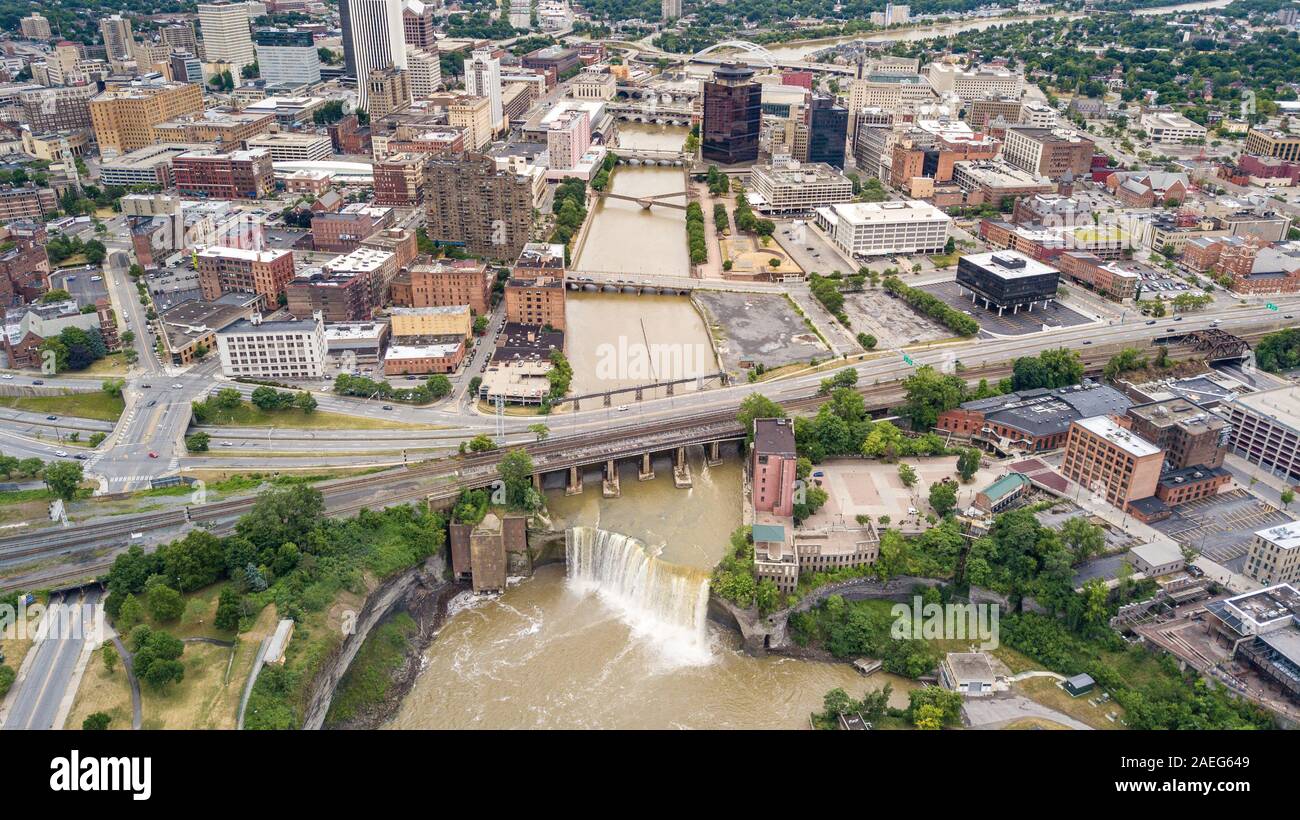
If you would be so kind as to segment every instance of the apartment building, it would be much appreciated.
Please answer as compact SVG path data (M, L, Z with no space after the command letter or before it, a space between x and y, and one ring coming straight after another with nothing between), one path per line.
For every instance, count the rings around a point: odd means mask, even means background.
M394 305L413 307L468 305L476 315L484 315L489 311L495 274L484 262L472 259L457 260L439 260L428 263L413 265L409 272L398 277L393 283L391 297Z
M941 253L947 241L952 221L950 217L929 203L912 200L872 203L839 203L815 210L815 221L838 247L855 257L863 257L896 254Z
M1054 180L1059 180L1068 173L1077 178L1086 175L1090 168L1094 147L1092 141L1059 129L1012 126L1007 129L1002 154L1003 160L1013 166L1032 174Z
M1159 482L1164 455L1160 448L1118 423L1113 417L1104 415L1072 421L1067 438L1061 472L1066 478L1104 498L1110 504L1122 510L1128 510L1132 502L1154 496Z
M43 219L46 215L57 211L57 197L52 189L29 186L17 188L0 189L0 223L18 219Z
M319 269L303 270L286 286L287 308L290 314L299 319L306 318L318 313L329 323L362 321L370 318L373 307L373 287L368 277Z
M214 301L226 293L254 293L262 297L264 306L272 308L277 305L287 285L294 277L294 259L291 251L282 249L256 250L218 246L199 248L193 255L196 269L199 275L199 285L205 300Z
M35 40L50 40L53 36L48 19L34 11L31 15L20 19L20 31L24 38Z
M325 272L339 276L349 276L361 279L368 283L369 291L368 302L371 307L378 307L384 304L391 283L399 271L396 256L393 252L376 248L361 246L348 253L335 257L322 266Z
M178 155L171 160L175 186L182 195L199 198L232 200L237 199L261 199L274 190L274 177L271 153L264 148L223 153L189 152Z
M137 150L155 142L153 126L181 116L199 114L203 111L203 93L198 85L186 83L137 82L128 84L112 84L102 93L91 99L89 104L92 123L100 150L110 156Z
M1230 444L1233 453L1281 477L1289 483L1300 483L1300 387L1290 386L1241 395L1228 405L1228 420L1232 428Z
M317 213L313 216L311 226L314 250L341 253L345 253L357 249L365 239L377 231L391 226L397 217L391 207L361 203L351 203L336 212Z
M764 212L775 214L795 214L809 212L816 208L853 201L853 183L845 176L825 163L803 163L792 161L753 166L750 173L751 205Z
M529 237L539 178L528 167L506 162L499 164L494 158L471 153L449 157L433 157L428 172L426 226L431 240L461 243L469 254L500 260L514 260Z
M324 376L327 348L323 319L319 315L307 320L264 321L261 314L254 314L252 318L235 322L217 333L217 346L223 375L233 378L292 379L318 379Z
M387 206L416 207L424 202L425 172L428 165L428 155L420 153L391 153L381 159L375 160L372 166L375 204Z
M1300 521L1292 521L1285 524L1258 531L1254 534L1247 552L1243 573L1254 580L1266 585L1285 583L1294 584L1300 581Z
M19 95L19 100L25 120L37 134L86 129L93 127L90 111L90 100L98 94L98 87L94 84L24 90Z

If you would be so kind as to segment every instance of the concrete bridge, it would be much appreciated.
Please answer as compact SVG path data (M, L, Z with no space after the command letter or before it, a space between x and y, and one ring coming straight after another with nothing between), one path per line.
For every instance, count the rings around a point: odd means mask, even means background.
M611 102L606 105L606 110L619 120L654 124L689 125L696 114L691 106L662 105L652 100L648 102Z
M567 287L574 291L616 293L635 295L688 295L696 288L696 281L685 277L665 277L652 275L648 278L638 281L625 278L629 275L625 272L591 271L570 271L566 281Z
M693 162L693 157L682 151L620 147L611 149L617 154L617 163L635 166L644 165L654 165L684 167Z
M687 197L687 191L638 196L614 193L609 191L597 191L597 195L602 198L635 202L640 205L643 210L650 210L654 205L686 211L686 205L678 202L666 201L672 198Z
M664 388L666 396L673 396L678 386L695 384L698 392L703 390L709 385L716 382L718 386L725 387L728 383L728 378L725 372L720 371L710 374L665 381L659 381L600 392L568 397L553 402L552 407L560 407L566 404L572 404L574 412L580 411L582 402L601 401L603 407L611 407L614 396L633 394L635 401L643 401L645 392L651 392Z

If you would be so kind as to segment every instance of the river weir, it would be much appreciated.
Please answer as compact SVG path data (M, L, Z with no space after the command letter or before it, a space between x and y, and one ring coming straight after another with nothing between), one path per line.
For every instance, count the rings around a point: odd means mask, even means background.
M566 555L569 586L581 595L594 594L619 613L631 629L634 639L652 641L672 663L691 664L708 663L711 657L706 627L710 574L700 569L663 561L648 552L644 544L623 534L592 527L578 526L566 530Z

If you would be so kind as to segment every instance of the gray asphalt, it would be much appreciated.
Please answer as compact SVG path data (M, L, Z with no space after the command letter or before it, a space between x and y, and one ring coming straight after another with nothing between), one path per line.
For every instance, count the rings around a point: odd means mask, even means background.
M61 606L48 611L49 624L44 636L31 650L35 654L24 679L16 684L19 688L3 729L52 729L60 707L72 681L78 659L86 646L90 628L94 623L93 613L100 605L101 591L91 587L83 596L72 596L67 602L72 608ZM84 626L79 633L68 627L78 617Z

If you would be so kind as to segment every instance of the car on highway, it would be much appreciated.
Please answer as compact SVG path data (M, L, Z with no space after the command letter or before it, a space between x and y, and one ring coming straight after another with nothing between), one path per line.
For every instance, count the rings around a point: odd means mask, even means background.
M77 454L73 457L78 460L85 460L89 457L88 456L84 454Z
M233 446L232 442L228 441L224 441L220 443L220 446L225 447L229 447Z
M0 378L2 378L6 380L11 380L15 377L11 374L6 373L4 374L0 374Z
M391 411L394 409L392 405L383 405L382 409L387 411Z
M35 385L43 385L45 384L44 380L38 379L34 380L33 380L32 384Z
M618 413L619 412L625 412L629 410L630 409L628 406L624 405L617 408Z
M156 405L157 404L157 400L150 400L146 405L146 407L152 407Z
M103 277L98 275L90 277L92 282L97 282L102 281Z
M1156 320L1152 319L1154 320L1148 320L1145 324L1149 326L1157 324Z
M63 458L68 457L68 452L61 450L55 452L55 456Z
M1182 321L1183 317L1182 316L1178 316L1173 319L1173 321L1178 322Z
M149 389L151 388L151 384L141 384L141 389Z
M153 459L157 459L158 458L158 454L153 451L148 452L148 457Z
M54 421L58 419L58 415L47 415L46 419L49 420Z
M1087 345L1088 345L1092 344L1092 340L1083 340L1082 344Z
M178 383L174 383L170 386L174 389L183 389L184 384Z

